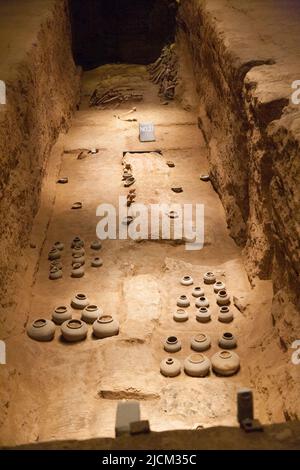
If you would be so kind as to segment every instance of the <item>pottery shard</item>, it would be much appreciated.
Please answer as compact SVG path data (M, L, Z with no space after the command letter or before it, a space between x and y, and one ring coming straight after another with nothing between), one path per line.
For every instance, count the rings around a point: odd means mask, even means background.
M233 298L233 302L236 308L242 313L244 313L246 311L247 307L247 305L244 300L234 296Z

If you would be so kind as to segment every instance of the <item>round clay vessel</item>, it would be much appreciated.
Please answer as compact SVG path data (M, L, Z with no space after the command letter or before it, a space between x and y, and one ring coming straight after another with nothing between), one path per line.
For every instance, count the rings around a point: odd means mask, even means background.
M213 370L216 374L224 376L230 376L234 374L239 370L240 366L240 361L239 357L235 352L226 350L226 351L223 350L218 352L212 356L211 361Z
M209 303L208 299L204 296L202 296L198 298L195 304L195 305L197 308L206 307L206 308L209 307Z
M100 338L104 338L113 336L119 334L119 322L111 316L107 315L104 315L100 317L93 323L93 333L95 337Z
M57 267L52 267L50 268L49 279L52 280L56 280L62 278L63 276L62 270Z
M51 262L50 265L50 271L53 268L57 268L61 270L62 270L63 266L61 261L59 260L55 260Z
M72 312L65 306L58 306L54 311L52 315L52 319L55 324L60 325L66 321L70 319L72 319Z
M75 246L72 250L72 255L78 254L82 256L86 255L85 254L85 250L84 248L79 246Z
M169 353L175 353L181 350L181 341L175 336L169 336L164 343L164 350Z
M52 248L49 253L48 255L48 259L51 261L60 259L61 257L61 253L58 249L54 248Z
M211 364L209 359L204 355L200 353L194 353L184 360L184 370L187 375L194 377L204 377L209 373Z
M100 241L98 240L96 240L92 242L90 246L91 249L94 250L100 250L102 247L102 245Z
M95 257L91 262L91 266L97 268L102 266L103 265L103 261L102 258L98 257Z
M230 304L230 297L227 292L226 290L220 290L217 295L217 304L221 306L225 306Z
M223 334L219 341L219 346L223 349L232 349L236 347L237 345L237 340L235 336L231 333L229 332L227 332Z
M82 255L78 253L77 253L73 255L72 260L72 265L78 264L83 265L85 264L85 256Z
M190 302L186 295L182 295L178 298L177 302L177 306L182 308L186 308L190 306Z
M160 371L163 376L168 377L174 377L178 376L181 372L181 364L179 360L175 358L169 358L162 360L160 364Z
M193 280L192 277L187 275L188 276L184 276L181 280L181 284L185 286L189 286L193 284Z
M196 320L201 323L208 323L211 319L211 315L209 309L206 307L201 307L196 314Z
M54 248L55 248L60 251L63 251L64 249L64 244L61 242L58 241L54 243Z
M35 340L43 342L50 341L54 338L55 332L55 325L51 320L43 319L37 319L30 324L27 329L27 333L29 337Z
M178 309L173 315L173 319L177 322L183 322L187 321L189 317L188 313L184 310L182 309Z
M203 291L202 287L198 286L194 288L192 294L193 297L197 298L201 297L205 295L204 290Z
M84 267L79 263L75 263L72 268L71 275L71 277L76 278L80 278L84 276L85 272Z
M230 310L228 306L223 306L222 308L221 306L219 313L218 320L223 323L229 323L233 321L234 317L233 313Z
M69 342L75 342L84 340L86 337L88 332L88 328L85 322L76 319L72 319L64 322L61 327L61 332L64 339Z
M84 247L84 242L81 238L77 236L77 237L74 238L71 245L71 248L80 247Z
M71 306L75 309L82 310L88 306L90 302L89 301L85 294L79 293L74 296L74 297L71 301Z
M223 290L227 289L226 288L225 284L221 281L217 281L214 285L214 291L216 294L220 291Z
M195 351L200 352L205 351L209 349L211 345L211 340L209 336L203 333L198 333L198 334L191 338L191 348Z
M98 306L94 305L88 305L82 312L82 314L81 319L87 323L89 324L93 324L99 317L103 315L103 311Z
M216 280L216 275L212 272L208 272L204 274L204 283L207 284L215 284Z

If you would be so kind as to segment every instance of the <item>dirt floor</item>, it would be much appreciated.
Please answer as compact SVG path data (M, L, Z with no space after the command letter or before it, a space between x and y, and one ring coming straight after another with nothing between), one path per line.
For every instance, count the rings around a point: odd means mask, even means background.
M121 399L137 399L141 402L142 417L150 421L152 430L161 431L236 424L236 393L239 388L252 385L253 375L248 365L254 359L258 365L262 339L252 335L254 331L272 328L270 312L272 297L271 281L261 281L251 288L243 265L240 251L228 234L223 207L211 184L200 181L199 176L208 172L207 150L198 128L196 115L183 109L174 102L164 106L157 95L157 87L150 82L145 67L124 66L104 66L84 75L82 104L67 135L61 137L53 150L43 187L41 207L35 223L27 256L29 268L24 279L24 295L18 309L22 331L12 332L7 342L9 365L5 378L7 386L1 397L5 405L1 433L1 444L9 445L67 439L89 439L97 437L113 437L117 401ZM96 238L97 206L102 203L111 203L118 207L118 197L128 193L121 180L123 152L161 150L161 155L153 153L127 156L132 164L136 178L137 202L200 203L205 204L205 245L201 251L187 251L184 244L162 241L105 240L100 254L104 262L100 269L91 268L89 261L92 255L89 245ZM202 331L212 336L212 348L206 353L210 358L218 349L217 340L223 332L229 330L237 335L241 369L235 377L223 378L214 375L201 379L190 378L183 373L178 378L170 379L162 377L159 372L160 361L167 356L162 345L164 338L176 334L183 342L182 350L175 356L182 360L191 353L189 342L192 335ZM61 340L58 327L54 341L45 344L36 342L26 336L26 325L33 320L42 317L50 318L55 306L69 305L72 297L79 292L86 293L91 302L101 306L105 313L116 316L120 322L120 336L102 340L93 340L90 326L87 340L77 344L66 344ZM196 322L194 304L189 308L190 320L180 325L172 320L177 297L186 292L190 297L192 288L179 285L181 277L187 274L193 277L196 285L203 285L203 274L209 270L215 271L220 279L225 281L231 296L236 296L245 307L243 314L233 306L235 320L229 327L217 321L217 308L211 286L204 287L212 307L212 321L204 325ZM154 122L156 127L156 143L139 143L138 122L124 122L113 116L120 111L111 109L99 110L88 107L88 98L100 78L108 76L127 81L143 92L145 100L135 105L138 111L132 115L137 121ZM80 279L71 279L71 241L77 234L86 241L86 275ZM262 389L255 393L256 416L264 422L282 421L282 405L279 401L271 410L267 403L270 391ZM47 255L54 242L60 240L66 245L63 255L63 279L55 281L48 280L49 266ZM98 154L79 160L77 148L99 148ZM66 185L54 184L58 176L70 178ZM76 200L84 203L81 210L70 210ZM177 195L170 189L174 186L183 186L183 193ZM274 343L279 362L283 352ZM128 111L134 104L128 103L120 112ZM175 163L175 168L169 168L166 163L169 159ZM32 273L35 261L39 257L38 269ZM74 317L79 318L80 314L74 310Z

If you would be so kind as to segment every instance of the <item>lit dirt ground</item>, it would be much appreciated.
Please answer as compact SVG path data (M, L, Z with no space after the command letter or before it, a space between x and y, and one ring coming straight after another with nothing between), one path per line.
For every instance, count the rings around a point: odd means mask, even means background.
M54 148L43 190L41 207L32 235L32 248L28 258L33 267L35 257L40 256L37 273L28 271L24 284L23 312L19 319L24 323L24 331L9 338L7 344L10 355L10 368L7 380L9 393L6 404L7 412L1 430L2 443L9 444L68 439L84 439L113 436L117 400L130 398L140 400L143 418L149 419L153 430L158 431L236 424L236 390L242 386L251 386L252 377L248 367L248 359L261 350L253 344L252 332L266 326L272 328L269 313L272 294L270 282L262 282L251 290L241 259L241 253L228 234L223 208L210 183L201 182L198 175L208 172L206 148L193 113L184 110L174 103L163 106L157 95L157 88L149 82L144 68L114 67L114 73L130 76L134 86L144 90L144 101L137 104L137 112L131 116L140 121L153 121L156 126L156 143L139 143L137 122L122 122L114 117L120 110L91 110L87 104L87 96L93 89L101 74L112 72L107 68L85 74L83 86L83 103L68 134L62 137ZM93 254L88 246L96 237L96 207L103 202L118 205L118 197L128 192L121 182L123 151L162 150L162 157L153 154L130 157L136 178L137 202L200 203L205 204L205 247L200 251L186 251L185 246L162 241L105 240L100 254L105 263L101 269L91 268L89 261ZM87 340L77 344L67 344L61 341L58 327L54 341L43 344L27 338L25 325L38 317L50 317L54 308L60 305L69 305L72 296L79 292L86 293L91 302L101 306L105 313L116 316L120 321L120 336L102 340L93 340L90 326ZM182 360L191 353L189 344L191 336L202 331L212 337L212 348L206 353L210 358L218 349L217 340L224 331L236 333L238 340L237 351L241 358L241 370L235 377L223 378L213 375L203 379L190 378L183 373L177 378L167 379L159 374L159 363L166 355L161 344L166 337L175 334L183 341L182 350L175 356ZM175 323L172 318L178 296L186 292L191 297L192 287L180 286L180 278L187 273L193 277L196 285L203 285L203 273L212 269L226 282L230 294L239 298L247 307L243 314L234 307L235 322L227 326L217 321L217 309L211 285L204 288L211 304L212 322L202 325L195 320L196 310L192 302L189 322L181 324ZM86 274L81 280L70 278L71 255L70 242L78 234L86 243ZM63 254L64 278L55 282L48 280L49 263L47 259L48 251L57 239L67 246ZM256 416L266 422L273 417L264 407L270 392L262 388L262 393L256 393ZM75 149L99 147L99 153L82 160L77 159L78 153L65 153ZM67 185L54 185L57 174L70 178ZM84 203L82 210L72 211L70 206L77 201ZM172 186L183 186L184 193L177 194L171 191ZM169 159L175 163L175 168L169 168L166 163ZM264 316L255 320L258 309ZM123 107L122 112L131 108L130 104ZM80 318L80 313L74 311L74 317Z

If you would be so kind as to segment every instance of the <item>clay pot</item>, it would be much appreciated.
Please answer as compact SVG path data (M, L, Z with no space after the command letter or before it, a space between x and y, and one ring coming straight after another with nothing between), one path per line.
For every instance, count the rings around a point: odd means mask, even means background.
M83 205L82 206L82 202L76 202L72 205L71 209L75 210L82 209Z
M79 263L75 263L71 272L71 277L76 278L80 278L84 276L85 272L84 267Z
M27 333L29 337L35 340L43 342L50 341L54 338L55 332L55 327L54 323L50 320L44 319L37 319L31 323L27 329Z
M63 266L61 261L57 260L55 260L51 262L50 265L50 271L53 268L57 268L61 270L62 270Z
M135 178L133 176L129 176L128 178L127 176L125 183L124 182L124 187L129 187L135 183Z
M76 247L84 247L84 242L81 238L77 236L77 237L74 238L72 242L71 247L72 249Z
M227 332L223 334L219 341L219 346L223 349L232 349L236 347L237 345L237 340L235 336L231 333Z
M197 298L201 297L205 295L204 292L204 290L200 287L195 287L192 293L192 296L196 298Z
M174 321L179 322L184 322L188 320L189 316L187 312L186 311L182 309L178 309L173 315L173 317Z
M86 337L88 332L88 328L86 324L80 320L75 319L71 319L64 322L61 327L61 332L64 339L69 342L75 342L84 340Z
M100 338L104 338L113 336L119 334L119 322L115 319L112 317L108 315L104 315L100 317L93 323L93 333L95 337Z
M205 351L209 349L211 345L211 340L209 336L203 333L200 333L196 335L191 339L191 348L195 351L200 352Z
M182 295L178 298L177 302L177 306L182 308L186 308L190 306L190 302L186 295Z
M82 255L78 253L77 253L73 255L72 260L72 265L74 266L75 264L79 264L83 266L85 263L85 257Z
M175 353L181 350L181 342L178 338L174 336L169 336L164 343L164 350L167 352L171 353Z
M209 303L208 299L204 296L202 296L196 301L195 305L197 308L206 307L206 308L209 307Z
M184 370L187 375L194 377L204 377L209 373L211 364L209 359L204 355L200 353L199 354L195 353L189 356L184 362Z
M64 249L64 244L61 242L58 241L54 243L54 248L55 248L60 251L63 251Z
M225 284L221 281L217 281L214 285L214 291L216 294L220 291L223 290L227 289L226 288Z
M52 248L49 253L48 255L48 259L51 261L60 259L61 257L61 252L56 248Z
M80 254L78 255L84 256L85 254L85 250L84 248L79 246L75 246L72 251L72 255L74 256L76 254Z
M161 361L160 366L160 371L163 376L168 377L174 377L178 376L181 372L181 365L180 361L175 358L168 358Z
M62 270L57 267L52 267L50 268L49 279L52 280L56 280L62 278L63 276Z
M239 357L235 352L226 350L227 351L221 351L212 356L211 360L213 369L216 374L223 376L230 376L234 374L239 370L240 366L240 361Z
M227 292L226 290L220 290L217 295L217 304L221 306L225 306L230 304L230 297Z
M193 280L191 276L184 276L181 280L181 284L185 286L189 286L193 284Z
M207 307L201 307L196 314L196 320L201 323L207 323L211 320L211 316L210 312Z
M88 305L82 312L82 314L81 319L87 323L89 324L93 324L99 317L103 315L103 311L95 305Z
M100 241L98 240L96 240L92 242L90 246L91 249L93 250L97 250L97 251L101 249L102 247L102 245Z
M207 284L215 284L216 280L216 275L212 272L208 272L204 274L204 283Z
M91 262L91 266L94 267L96 267L97 268L102 266L103 264L103 260L99 257L95 257Z
M233 313L230 310L228 306L223 306L222 308L221 306L219 313L218 320L223 323L229 323L233 321L234 317Z
M68 309L66 306L58 306L54 311L52 315L52 320L53 320L55 324L60 325L66 321L72 318L72 314Z
M85 294L79 293L75 295L75 296L71 301L71 306L75 309L82 310L88 306L90 302L89 301Z

